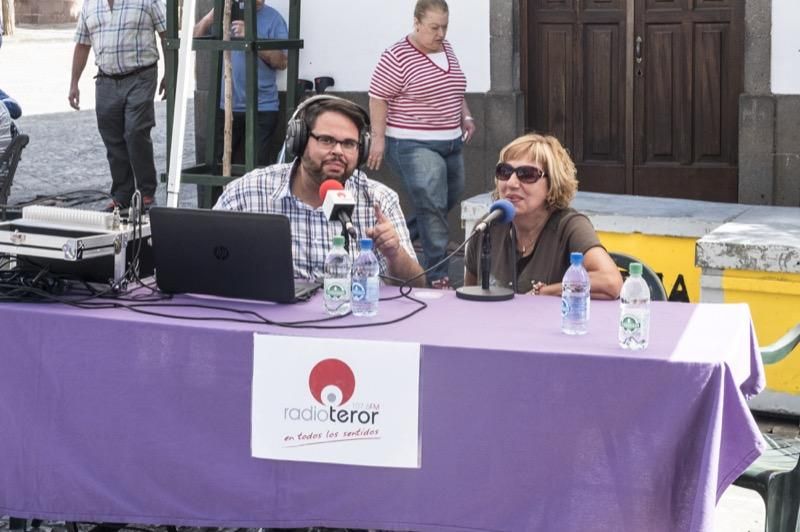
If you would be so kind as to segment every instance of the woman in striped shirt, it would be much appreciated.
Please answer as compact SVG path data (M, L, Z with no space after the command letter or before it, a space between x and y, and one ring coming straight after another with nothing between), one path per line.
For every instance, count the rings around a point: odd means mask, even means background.
M428 281L435 288L449 288L448 265L444 260L448 243L447 213L458 202L464 189L463 143L470 140L476 128L465 99L466 79L449 42L445 40L449 19L449 10L445 0L418 0L414 12L414 28L412 32L383 52L373 74L369 90L372 131L371 147L367 165L372 170L379 169L385 154L392 169L402 177L415 207L417 217L409 223L415 224L422 244Z

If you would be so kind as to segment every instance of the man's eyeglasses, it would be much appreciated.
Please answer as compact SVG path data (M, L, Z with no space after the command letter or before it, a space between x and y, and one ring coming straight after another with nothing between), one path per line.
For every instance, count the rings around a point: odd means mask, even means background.
M507 181L515 172L519 181L528 184L533 184L546 175L544 171L534 166L526 165L514 167L507 163L497 163L495 178L501 181Z
M315 139L323 148L332 149L339 143L344 151L353 151L357 150L360 144L357 140L351 139L340 140L328 135L317 135L309 131L309 136Z

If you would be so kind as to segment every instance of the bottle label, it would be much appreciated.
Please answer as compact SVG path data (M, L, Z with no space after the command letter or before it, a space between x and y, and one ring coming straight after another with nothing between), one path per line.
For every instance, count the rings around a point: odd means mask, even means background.
M354 281L352 284L352 300L357 302L361 301L365 298L366 292L366 287L360 282Z
M631 335L635 334L641 327L641 324L639 320L635 315L627 314L622 316L620 323L620 327L624 330L626 334Z
M344 278L330 278L324 280L324 294L327 299L337 301L347 301L349 298L349 294L348 279Z
M589 315L589 311L590 299L584 294L564 294L562 298L561 312L563 317L569 317L573 319L588 319Z
M623 309L620 318L619 327L620 325L620 332L624 337L629 338L633 337L637 338L647 334L647 321L649 317L649 312L645 309Z

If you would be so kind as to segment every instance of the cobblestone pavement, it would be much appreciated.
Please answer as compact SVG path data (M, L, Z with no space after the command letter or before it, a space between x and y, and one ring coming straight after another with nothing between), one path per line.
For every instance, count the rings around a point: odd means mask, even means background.
M94 108L94 59L92 54L80 81L81 111L73 111L67 101L72 60L74 24L47 27L20 26L13 37L5 37L0 52L0 87L19 102L23 109L23 115L17 122L20 129L32 138L25 149L15 177L8 203L12 205L41 196L60 194L75 190L97 190L108 192L111 182L104 146L97 130ZM166 173L166 102L156 102L156 126L152 132L157 172ZM190 100L184 147L184 166L194 165L195 158L192 104ZM196 206L195 186L189 185L181 189L181 206ZM156 200L163 204L166 200L166 186L161 183ZM163 75L163 61L159 61L159 71ZM107 202L98 202L94 207Z
M98 132L94 109L24 116L17 121L21 130L30 136L30 142L23 152L13 183L9 200L10 205L30 200L38 196L48 196L76 190L97 190L108 193L111 182L104 146ZM156 102L156 126L152 132L156 165L159 174L166 172L166 102ZM190 114L185 137L183 162L185 167L193 165L195 160L193 121ZM184 206L196 206L195 186L188 185L181 188L180 204ZM161 183L157 193L157 202L163 205L166 201L166 185Z

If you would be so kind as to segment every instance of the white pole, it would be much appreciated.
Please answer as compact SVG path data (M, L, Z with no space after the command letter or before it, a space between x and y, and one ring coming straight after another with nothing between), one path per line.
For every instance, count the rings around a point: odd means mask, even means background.
M178 57L178 69L175 94L175 102L172 120L172 135L170 141L170 157L168 169L167 202L168 207L177 207L179 198L185 129L187 105L187 95L191 88L192 77L186 74L194 72L194 57L192 46L196 9L196 0L184 0L180 34L180 47Z

